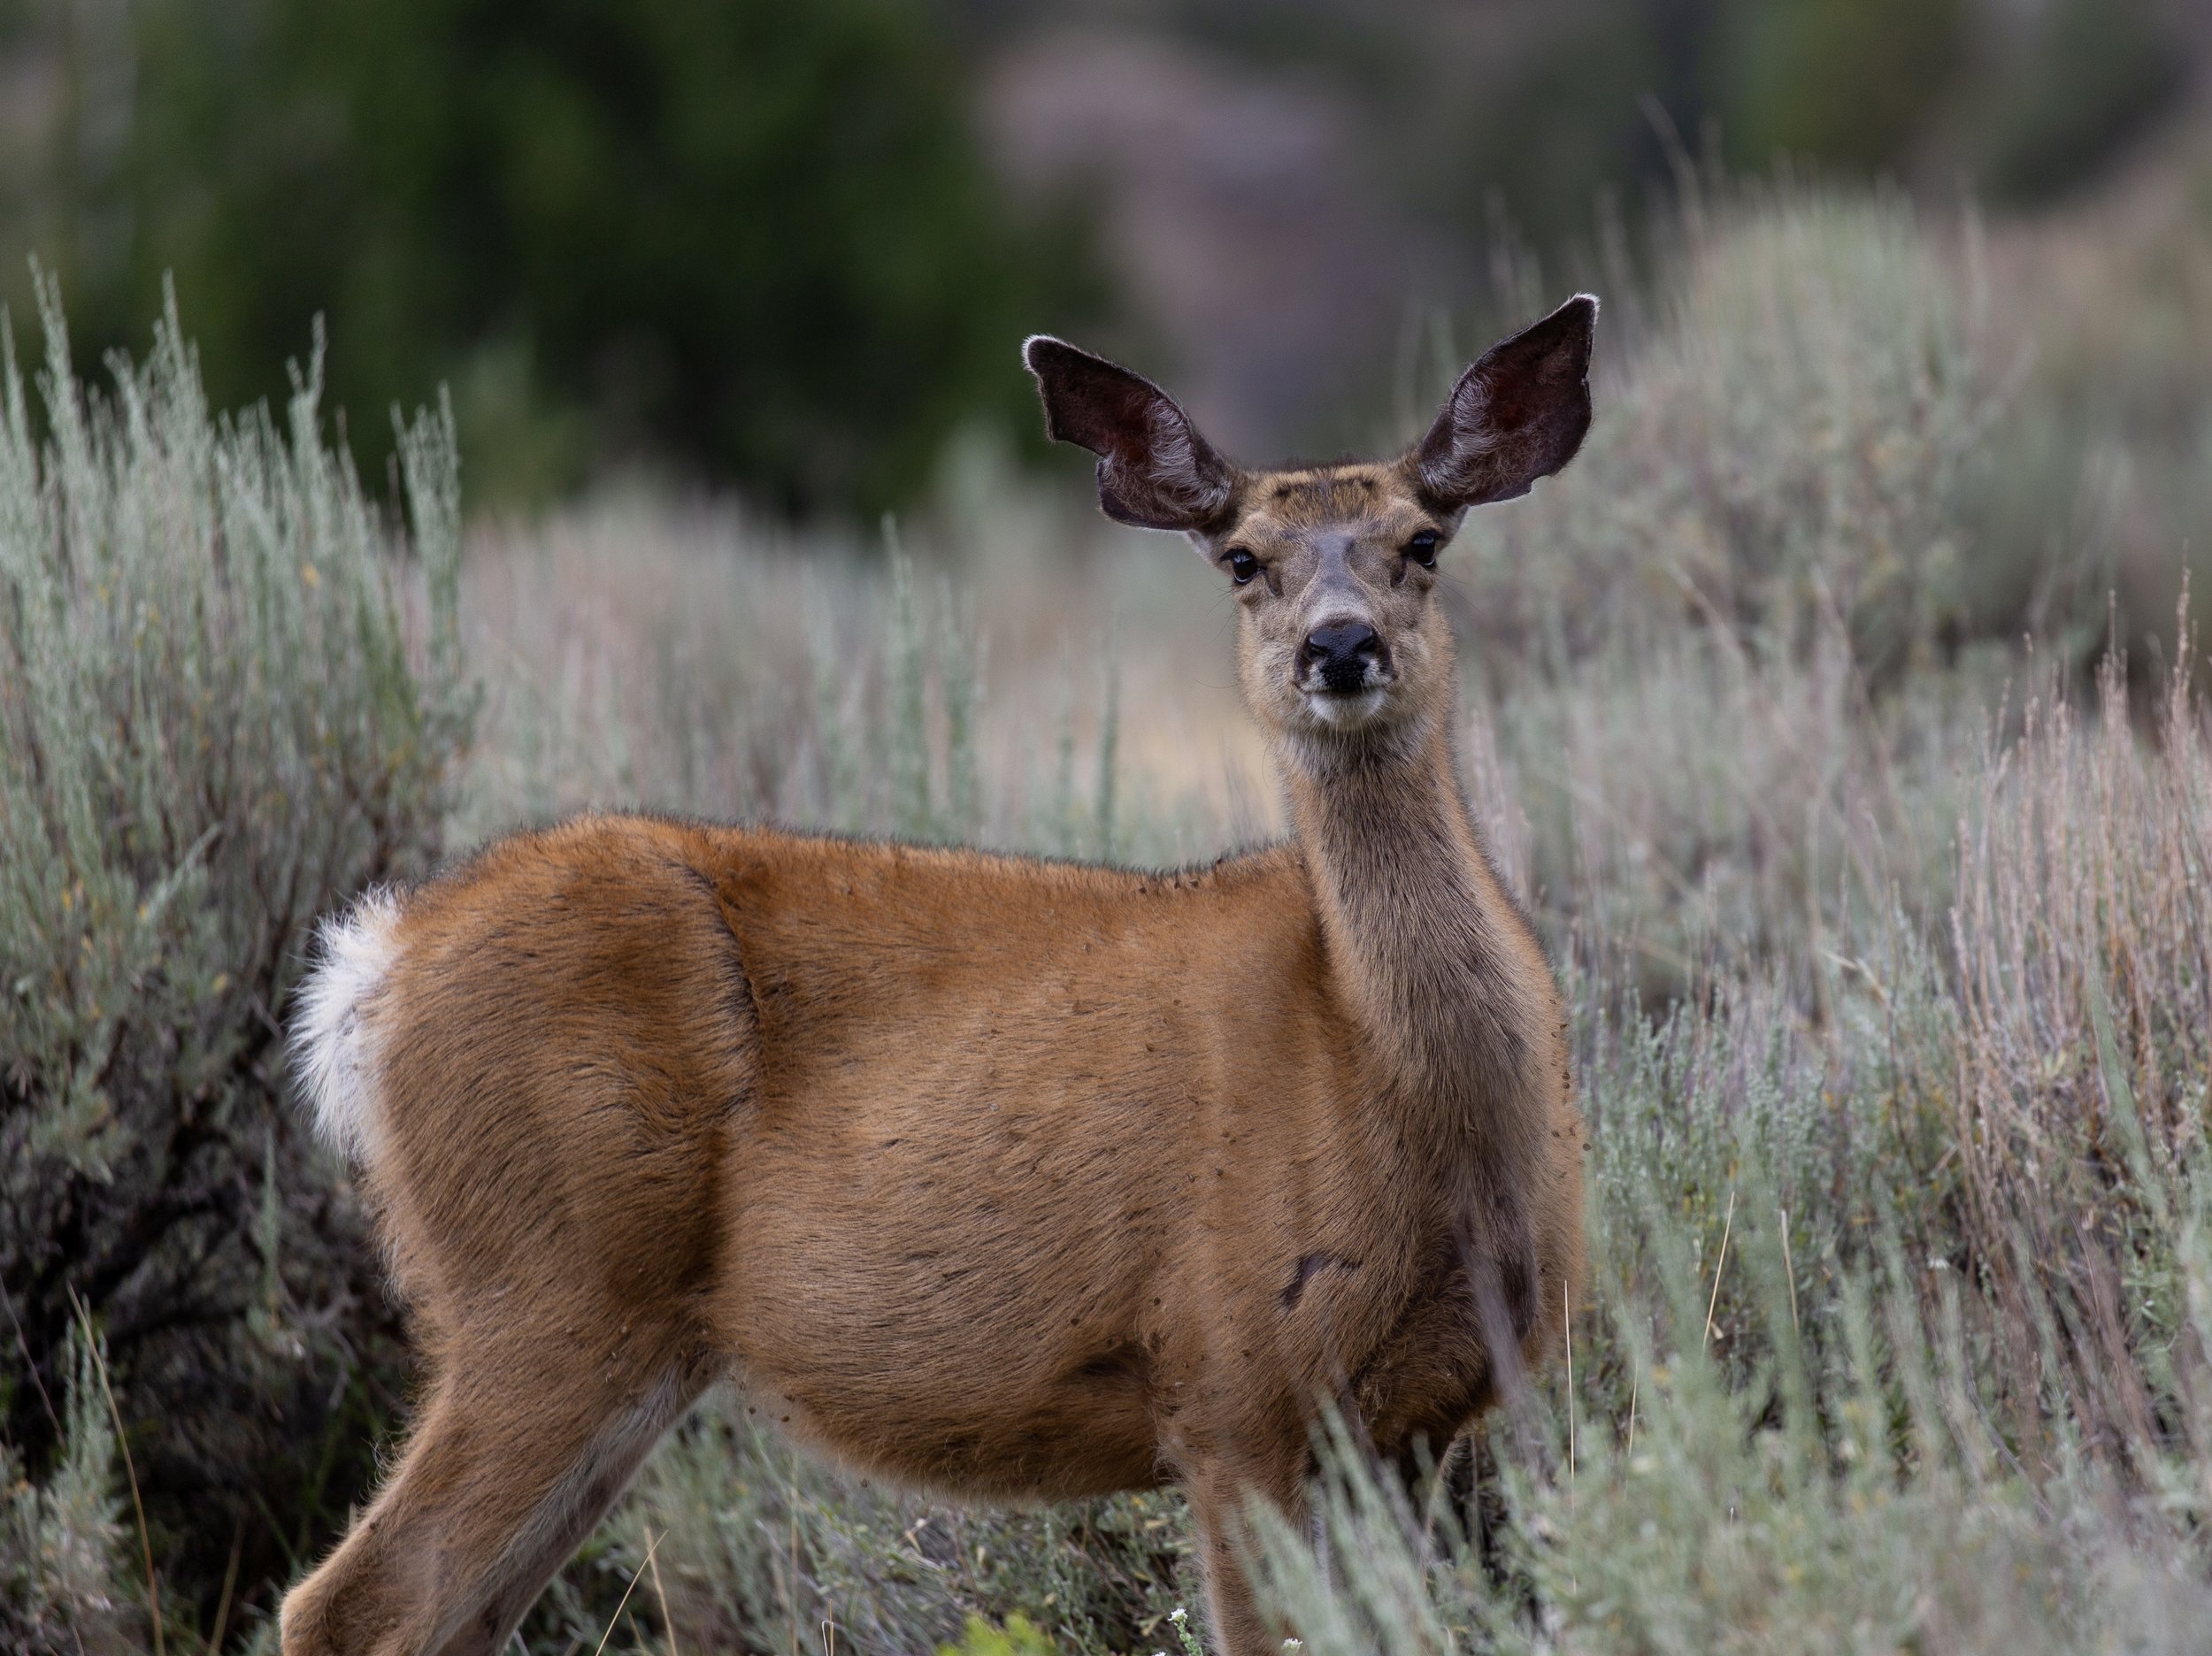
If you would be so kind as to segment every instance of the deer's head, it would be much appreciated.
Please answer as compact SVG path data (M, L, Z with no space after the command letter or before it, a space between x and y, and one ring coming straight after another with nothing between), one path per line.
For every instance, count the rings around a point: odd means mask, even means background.
M1041 385L1049 435L1095 452L1101 507L1125 525L1183 533L1231 586L1239 606L1239 673L1248 704L1274 731L1325 743L1403 727L1450 694L1450 630L1432 596L1439 559L1470 507L1519 496L1573 458L1591 422L1587 373L1598 302L1581 295L1486 353L1462 375L1432 426L1409 450L1392 459L1286 469L1243 469L1223 458L1161 387L1130 371L1047 335L1028 340L1024 358Z

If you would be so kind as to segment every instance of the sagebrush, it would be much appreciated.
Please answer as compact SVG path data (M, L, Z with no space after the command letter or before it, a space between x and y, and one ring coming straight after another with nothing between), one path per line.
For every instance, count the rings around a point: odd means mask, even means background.
M13 1647L72 1649L88 1619L143 1628L144 1572L95 1586L64 1517L88 1507L84 1480L114 1447L84 1385L88 1339L104 1350L134 1457L175 1615L212 1618L226 1577L254 1604L323 1537L367 1466L365 1438L396 1409L399 1351L352 1193L285 1105L280 1020L314 917L362 884L416 875L436 852L472 709L456 645L458 508L450 422L430 414L401 431L409 537L372 502L319 426L317 366L301 375L287 415L214 416L173 309L142 365L118 359L98 391L73 371L58 303L49 288L35 407L10 349L0 383L0 1259L10 1353L0 1428L19 1488L0 1636Z

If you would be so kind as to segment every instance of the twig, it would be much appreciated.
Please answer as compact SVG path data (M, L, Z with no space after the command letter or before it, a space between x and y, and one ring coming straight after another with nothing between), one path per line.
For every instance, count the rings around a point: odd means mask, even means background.
M210 1637L206 1647L209 1656L219 1656L222 1637L227 1629L227 1617L241 1559L242 1542L242 1520L234 1525L234 1540Z
M639 1578L652 1563L659 1537L649 1532L649 1545L645 1560L631 1578L594 1652L594 1656L602 1656L614 1627L618 1622Z
M649 1549L647 1562L650 1568L656 1597L667 1634L670 1656L679 1656L672 1617L670 1614L656 1559Z
M1789 1223L1786 1208L1778 1208L1781 1228L1781 1244L1785 1258L1786 1276L1792 1314L1793 1336L1801 1335L1789 1238Z
M1635 1430L1640 1373L1632 1367L1632 1392L1627 1429L1627 1439L1624 1454L1632 1454Z
M73 1284L67 1292L78 1316L88 1352L91 1355L126 1465L141 1542L147 1581L156 1656L165 1656L165 1645L157 1583L150 1550L150 1540L127 1438L113 1396L103 1353L95 1339L88 1315Z
M1732 1213L1735 1201L1735 1192L1732 1187L1724 1228L1724 1233L1717 1258L1716 1269L1704 1332L1705 1343L1709 1346L1714 1331L1714 1316L1717 1300L1717 1294L1732 1223Z
M1563 1313L1564 1316L1568 1424L1569 1428L1569 1473L1571 1480L1575 1476L1576 1458L1576 1445L1572 1353L1571 1308L1568 1285L1563 1279Z

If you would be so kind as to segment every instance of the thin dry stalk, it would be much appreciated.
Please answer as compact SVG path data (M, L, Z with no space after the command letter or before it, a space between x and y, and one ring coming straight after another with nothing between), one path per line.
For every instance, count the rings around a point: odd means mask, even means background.
M94 1338L89 1315L73 1287L68 1291L98 1378L125 1464L142 1547L156 1656L164 1656L165 1644L157 1575L152 1560L150 1535L139 1485L125 1430L112 1392L103 1352Z
M1566 1284L1563 1281L1563 1312L1564 1319L1567 1410L1569 1430L1569 1475L1571 1479L1574 1476L1576 1461L1576 1428L1574 1399L1573 1346L1571 1296Z
M1779 1220L1781 1245L1785 1261L1786 1276L1793 1334L1801 1336L1798 1304L1789 1238L1789 1223L1786 1208L1778 1208L1778 1216Z
M1724 1220L1724 1233L1717 1257L1716 1268L1704 1330L1704 1341L1709 1346L1715 1330L1714 1317L1717 1301L1717 1296L1732 1225L1732 1214L1735 1202L1735 1191L1732 1188Z
M206 1648L211 1652L219 1652L227 1624L242 1551L242 1525L234 1527L234 1542L227 1562L212 1625Z
M649 1547L647 1562L650 1569L655 1594L667 1636L670 1656L679 1656L678 1647L672 1616L670 1613L653 1549Z
M613 1629L618 1622L638 1581L652 1565L658 1543L662 1537L648 1533L648 1548L645 1561L633 1576L594 1651L594 1656L602 1656Z

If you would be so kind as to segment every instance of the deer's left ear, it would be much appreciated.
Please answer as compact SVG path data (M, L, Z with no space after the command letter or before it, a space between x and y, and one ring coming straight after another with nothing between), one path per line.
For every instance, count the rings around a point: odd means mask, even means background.
M1592 408L1587 379L1599 301L1580 294L1541 320L1494 347L1461 376L1439 417L1409 457L1423 489L1452 506L1470 506L1523 496L1538 479L1560 472L1576 455L1590 426Z
M1113 519L1139 527L1174 531L1199 530L1215 523L1233 497L1235 471L1202 437L1179 406L1154 383L1123 367L1048 335L1035 335L1024 343L1024 361L1038 381L1050 438L1075 443L1098 455L1097 479L1102 509Z

